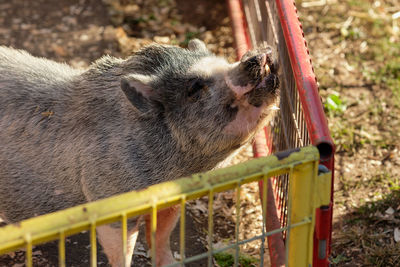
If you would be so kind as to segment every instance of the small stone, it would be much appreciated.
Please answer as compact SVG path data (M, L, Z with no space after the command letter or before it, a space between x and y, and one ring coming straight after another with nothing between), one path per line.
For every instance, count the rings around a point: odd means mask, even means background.
M394 210L392 207L390 207L384 212L389 215L393 215L395 211Z
M81 41L85 41L89 40L89 36L87 34L83 34L80 36L80 39Z
M395 242L399 242L400 240L400 232L399 228L396 227L394 230L394 238Z

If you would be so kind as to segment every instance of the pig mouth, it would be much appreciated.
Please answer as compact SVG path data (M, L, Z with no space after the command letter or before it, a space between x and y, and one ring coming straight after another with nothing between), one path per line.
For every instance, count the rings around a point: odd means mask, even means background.
M249 59L250 63L246 61L239 63L244 65L236 75L245 74L239 80L247 79L242 86L233 84L235 80L239 79L233 75L226 77L227 84L233 92L236 97L231 107L237 107L237 113L233 120L224 128L224 133L238 136L247 140L251 139L254 133L265 124L267 119L271 117L274 113L273 111L279 94L279 81L277 72L271 60L269 54L260 54Z
M254 89L244 95L248 98L247 99L248 103L255 107L260 107L265 103L269 102L269 100L274 99L277 97L277 91L279 84L279 80L277 76L273 74L270 74L262 80L259 84L254 87Z

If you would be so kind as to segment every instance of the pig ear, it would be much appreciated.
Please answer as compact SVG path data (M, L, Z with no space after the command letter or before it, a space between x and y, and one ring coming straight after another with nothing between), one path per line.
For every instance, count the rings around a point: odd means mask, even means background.
M206 47L205 43L198 39L193 39L189 41L188 46L189 50L194 51L204 52L208 53L208 51Z
M121 79L121 88L127 98L132 104L134 106L140 111L144 113L148 112L154 105L156 101L156 95L154 90L149 83L154 80L152 76L136 74L132 74Z

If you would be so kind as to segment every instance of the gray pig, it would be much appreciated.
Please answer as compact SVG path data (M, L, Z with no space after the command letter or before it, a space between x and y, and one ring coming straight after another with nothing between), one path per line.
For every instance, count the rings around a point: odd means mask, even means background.
M279 83L276 64L270 48L249 52L240 61L232 64L210 53L203 42L192 39L187 49L171 46L153 45L146 47L124 60L108 56L99 59L86 70L73 69L67 65L32 56L26 52L0 46L0 216L10 223L133 190L139 190L154 184L212 169L253 137L255 133L268 119L277 100ZM121 256L121 228L103 225L97 229L99 240L112 266L130 266L131 259L139 227L135 224L129 231L128 253L125 259ZM160 211L156 236L157 266L173 263L173 258L169 246L169 237L179 215L177 207Z

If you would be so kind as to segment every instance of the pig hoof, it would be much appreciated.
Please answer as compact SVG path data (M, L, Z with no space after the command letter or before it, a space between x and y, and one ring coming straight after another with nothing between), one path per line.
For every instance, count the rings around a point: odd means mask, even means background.
M159 267L165 266L176 263L176 261L174 260L169 260L167 261L162 261L158 262L156 266Z
M172 253L168 253L158 260L157 261L156 265L158 266L156 267L159 267L166 266L171 264L176 263L175 259L173 258Z

